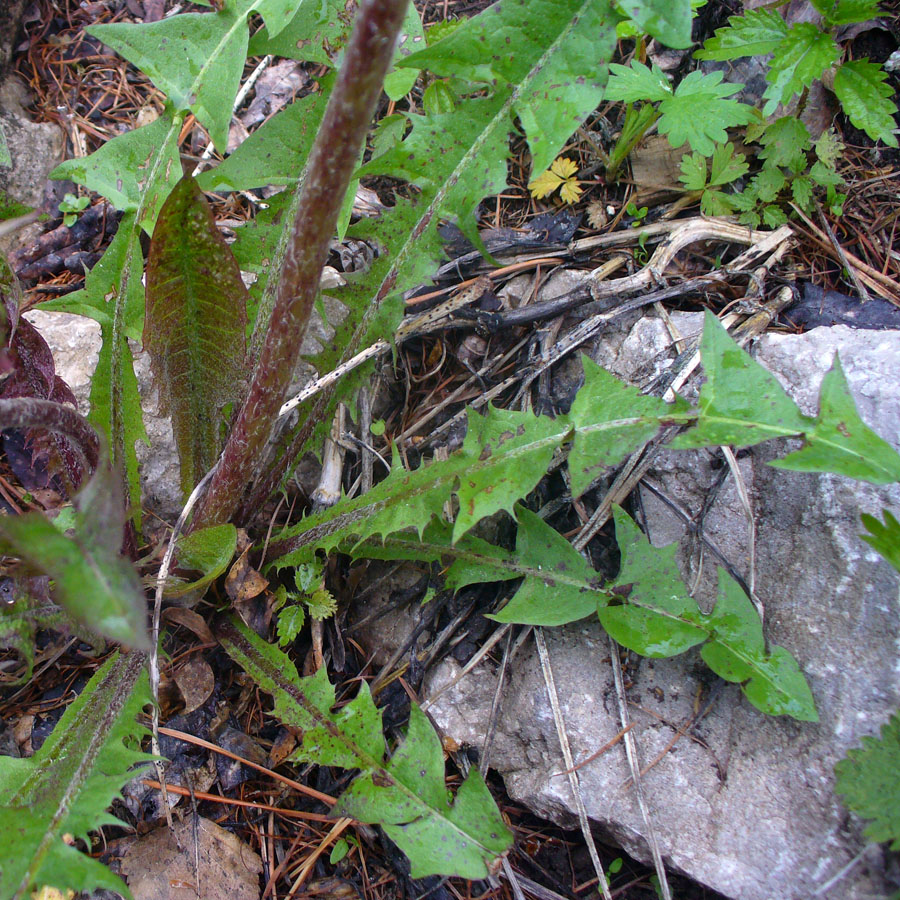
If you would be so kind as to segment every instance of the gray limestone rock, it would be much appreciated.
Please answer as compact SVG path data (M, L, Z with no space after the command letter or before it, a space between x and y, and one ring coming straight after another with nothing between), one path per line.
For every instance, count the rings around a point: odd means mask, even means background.
M900 703L900 595L898 574L860 539L860 512L900 511L900 486L875 487L835 476L787 472L765 464L789 449L766 444L743 453L738 463L755 512L755 589L765 605L765 630L768 642L785 646L797 659L810 684L821 720L816 724L763 716L743 698L738 687L717 680L694 650L669 660L626 657L627 693L644 774L644 790L663 855L669 866L728 896L745 900L794 900L815 896L830 900L874 900L890 895L900 884L896 858L864 840L861 823L833 796L834 764L865 735L874 735ZM837 327L816 329L804 335L767 335L759 342L756 357L778 376L806 413L815 413L819 386L838 349L862 417L896 447L900 447L900 390L896 378L900 333L860 331ZM503 776L510 795L541 814L572 825L574 806L536 653L525 647L511 667L490 760ZM587 760L621 729L609 661L611 645L596 621L544 630L576 764ZM648 859L646 835L621 743L577 770L588 814L632 855ZM669 364L671 338L661 321L645 316L591 350L593 357L620 375L644 384ZM481 747L496 674L483 667L436 697L428 710L449 737ZM657 546L679 540L679 565L702 607L714 601L715 560L687 537L681 521L648 490L642 492L651 539ZM714 452L663 452L649 476L662 492L695 515L722 467ZM748 524L730 474L719 491L703 530L745 578L749 577ZM424 696L437 694L459 671L455 663L446 663L430 677ZM673 321L684 337L700 331L701 319L676 314Z
M9 167L0 167L0 188L21 203L35 207L40 204L48 174L60 162L64 146L64 136L62 130L54 123L35 123L23 109L28 103L28 93L22 82L10 75L0 82L0 120L8 145L13 165Z

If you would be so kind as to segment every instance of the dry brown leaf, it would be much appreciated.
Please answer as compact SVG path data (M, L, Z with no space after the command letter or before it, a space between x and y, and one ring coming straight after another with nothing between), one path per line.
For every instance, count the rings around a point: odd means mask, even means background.
M213 692L215 685L215 679L211 668L207 662L199 656L193 655L188 658L185 663L177 667L172 675L178 687L184 701L184 714L190 713L202 706Z
M268 585L268 581L258 571L251 567L244 552L232 566L226 578L225 585L226 594L235 602L242 602L252 599L262 593Z
M228 831L209 820L200 817L196 833L199 850L199 873L194 871L195 849L194 830L190 819L175 823L172 833L165 827L157 829L134 842L122 859L122 869L135 900L197 900L196 885L198 877L200 896L207 900L258 900L260 893L259 878L263 865L258 854ZM178 849L179 844L184 848L184 853Z
M205 620L197 613L191 610L179 607L167 607L163 612L164 620L170 623L180 625L191 631L200 640L204 643L216 644L215 639Z

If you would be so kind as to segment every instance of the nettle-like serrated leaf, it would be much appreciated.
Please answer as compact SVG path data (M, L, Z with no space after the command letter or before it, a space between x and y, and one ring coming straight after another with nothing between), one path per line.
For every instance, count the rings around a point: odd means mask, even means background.
M672 448L682 449L713 445L750 446L774 437L791 436L805 431L814 421L802 414L775 377L755 361L732 340L713 314L707 313L701 345L701 353L706 379L699 398L699 418L696 426L669 442Z
M364 822L380 824L410 859L412 877L452 874L471 879L486 878L513 841L480 775L473 768L453 800L445 787L443 756L440 741L424 714L413 704L407 736L387 759L381 717L364 682L356 698L334 712L335 694L323 668L315 675L301 679L292 663L281 651L263 641L237 619L218 618L213 628L224 649L274 700L273 716L302 732L302 744L293 758L361 770L332 810L334 815L347 815Z
M220 427L223 405L239 398L243 387L247 293L233 255L216 227L213 215L194 178L184 177L173 190L160 213L152 238L147 270L147 303L144 339L160 389L160 399L171 415L181 468L181 488L186 497L217 457L220 440Z
M730 215L734 210L734 205L732 202L733 195L727 194L718 190L705 190L701 196L700 206L702 214L709 216L721 216Z
M845 145L835 132L834 128L827 128L819 137L815 142L814 148L817 159L824 165L833 169L836 165L837 161L841 158L845 149Z
M609 65L610 73L605 99L630 103L645 100L652 102L664 100L673 95L673 90L665 73L654 62L651 69L634 59L629 67L614 63Z
M618 6L638 27L641 31L655 38L666 46L674 48L688 48L691 44L692 10L690 0L622 0Z
M134 24L120 23L90 26L85 30L147 74L158 88L164 92L177 111L191 110L208 131L216 147L225 151L233 102L239 88L248 46L248 31L245 12L238 12L233 3L227 3L221 11L209 13L185 13L152 23ZM263 1L256 0L251 9Z
M900 456L894 448L864 424L858 413L839 359L836 353L832 366L823 379L820 392L819 413L812 428L805 431L805 446L783 458L772 462L773 466L798 471L832 472L877 484L887 484L900 480Z
M874 842L891 842L890 849L894 851L900 850L900 713L895 713L883 726L879 737L862 737L860 748L852 749L835 767L836 780L835 791L843 797L847 807L863 818L873 820L864 831L865 835Z
M539 173L547 169L565 142L601 101L606 80L606 65L611 56L615 42L611 11L606 0L506 0L471 18L447 37L399 62L397 66L425 68L441 76L453 76L492 85L503 84L513 88L512 112L522 123L532 156L532 172ZM484 46L493 48L487 55Z
M877 17L881 14L878 0L812 0L813 7L822 14L828 24L835 25L841 25L864 22Z
M752 180L751 184L758 200L765 202L770 202L775 200L780 192L787 185L787 178L781 169L770 165L762 168Z
M725 61L747 56L763 56L776 51L788 32L788 28L784 20L776 10L762 8L747 11L743 16L733 16L728 19L728 26L717 30L713 36L705 41L703 48L694 54L695 59Z
M809 174L811 179L817 184L823 187L832 188L844 183L842 176L832 167L824 164L817 160L810 168ZM839 215L840 211L835 214Z
M132 353L127 339L140 340L144 308L142 278L143 260L133 213L123 217L115 237L99 261L87 275L83 289L44 304L44 308L84 315L100 322L102 342L98 362L91 381L89 422L107 437L113 467L124 474L129 503L135 517L140 515L141 490L135 445L139 440L149 443L144 425L137 380L134 370Z
M177 141L180 125L167 113L153 122L107 141L88 157L67 160L59 164L49 176L54 179L71 180L106 197L118 209L128 213L142 209L140 224L149 232L167 195L178 181L182 173Z
M106 811L125 783L135 776L134 766L150 760L138 743L146 730L134 721L150 699L144 667L146 659L138 652L109 659L66 710L54 731L32 758L24 759L0 757L0 831L3 835L4 849L0 881L0 897L21 899L45 884L59 889L90 892L99 887L130 896L123 882L100 862L80 852L64 840L65 834L87 841L89 832L108 824L122 824Z
M862 539L868 543L875 549L900 573L900 524L888 509L882 510L883 522L868 514L861 514L862 523L869 533L861 535Z
M167 598L182 596L187 593L203 589L223 573L234 556L237 545L237 531L233 525L225 524L197 530L178 539L177 559L179 568L201 572L201 577L193 581L180 583L170 579L164 593Z
M759 153L760 158L767 161L770 165L790 168L799 172L807 166L805 152L811 148L810 135L804 123L794 116L784 116L769 124L758 139L762 147Z
M787 223L787 214L780 206L772 205L768 205L762 208L762 223L773 230Z
M245 140L230 156L217 166L200 174L196 180L203 191L255 189L266 186L288 186L295 185L302 171L323 115L329 94L327 88L296 100L264 123Z
M278 612L276 631L278 645L283 648L289 646L297 637L305 624L306 618L305 608L300 603L296 601L282 607Z
M575 428L575 437L568 461L573 497L579 497L607 467L618 464L627 455L655 435L663 423L688 411L689 405L681 398L670 404L658 398L644 394L611 375L585 355L582 360L585 372L585 385L578 391L569 415Z
M803 210L810 210L813 192L813 184L811 178L807 176L798 176L791 181L791 189L794 202Z
M703 642L701 656L710 668L726 680L739 683L747 699L760 710L771 715L789 715L802 721L817 721L818 717L810 690L793 657L780 646L766 652L761 622L750 600L724 570L719 569L719 593L716 608L707 616L702 613L681 578L675 559L677 544L654 548L622 509L615 507L614 512L617 539L623 557L621 571L612 583L622 587L622 605L601 607L598 611L600 621L613 638L623 645L643 655L668 658Z
M722 72L703 73L695 70L683 78L674 91L674 95L663 100L659 106L660 117L658 131L665 135L673 147L679 147L686 142L695 150L706 156L712 155L715 143L727 141L727 128L744 125L752 121L754 115L751 107L738 101L725 99L742 88L742 84L722 83Z
M811 23L803 22L791 26L774 55L766 75L769 85L762 97L767 101L763 109L763 114L770 117L780 103L786 103L795 95L821 77L825 70L839 61L840 52L832 36Z
M866 59L847 61L838 68L835 74L833 89L848 117L854 126L863 130L874 140L881 140L890 147L898 147L898 141L893 132L898 127L894 117L898 107L891 99L894 93L890 85L886 84L887 72L879 65L870 62Z

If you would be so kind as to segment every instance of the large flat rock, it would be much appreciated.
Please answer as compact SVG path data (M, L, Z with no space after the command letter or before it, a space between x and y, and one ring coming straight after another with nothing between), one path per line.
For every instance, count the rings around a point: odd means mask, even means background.
M765 716L709 671L695 650L665 661L627 655L628 698L644 774L643 785L666 864L736 900L794 900L816 896L831 900L871 900L888 897L900 884L896 860L862 838L862 827L833 794L835 763L865 735L875 735L900 704L898 574L861 540L860 512L900 511L900 487L876 487L829 475L791 473L766 465L787 447L764 445L741 454L740 467L752 502L756 529L755 589L765 605L765 636L793 653L809 681L821 720L815 724ZM806 413L816 413L818 388L838 349L862 417L896 447L900 447L900 388L896 377L900 333L855 331L838 326L801 335L769 335L760 340L756 358L776 373ZM573 801L536 652L529 643L512 663L490 762L503 775L510 795L543 815L571 825L575 821ZM586 621L545 633L576 764L589 758L621 729L609 660L611 648L598 622ZM648 860L646 834L621 743L577 770L588 815L632 855ZM439 696L429 710L443 731L461 742L482 746L496 674L485 666ZM646 318L591 352L599 362L641 384L671 360L671 339L661 321ZM713 452L669 452L662 453L649 477L669 497L695 516L722 469ZM680 542L679 563L701 606L712 603L715 560L692 539L669 508L644 489L642 496L653 543ZM730 475L720 488L703 529L746 579L749 575L748 524ZM449 662L432 676L425 693L435 693L459 671ZM675 322L686 337L700 330L701 319L675 314Z

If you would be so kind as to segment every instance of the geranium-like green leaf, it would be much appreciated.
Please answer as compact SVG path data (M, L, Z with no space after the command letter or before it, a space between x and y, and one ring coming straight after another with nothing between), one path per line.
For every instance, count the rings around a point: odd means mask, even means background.
M875 842L891 842L891 851L900 850L900 713L895 713L883 726L879 737L863 737L859 748L850 750L835 768L836 780L835 791L843 797L847 807L866 819L872 820L865 830L866 837Z
M898 147L898 141L893 132L897 127L894 115L897 111L897 106L891 99L894 94L892 87L885 83L888 74L881 66L871 63L866 59L847 61L836 70L834 81L834 91L851 122L858 128L862 129L874 140L881 140L890 147Z
M682 449L713 445L750 446L771 438L795 435L810 427L812 420L802 414L775 377L755 361L737 345L713 315L707 312L701 346L701 353L706 380L701 390L699 404L700 414L697 426L671 440L670 447Z
M216 147L225 151L233 102L239 88L248 45L246 14L238 13L229 2L220 12L179 14L154 23L132 24L120 23L90 26L85 30L146 73L166 95L177 111L191 110L208 131Z
M733 144L729 142L724 145L718 145L713 153L710 165L710 177L709 182L710 186L720 186L730 183L743 176L749 169L749 165L745 160L745 156L740 153L735 153Z
M583 355L582 360L585 371L585 383L577 395L570 412L575 429L575 439L569 455L569 470L573 497L579 497L607 467L618 464L628 454L655 435L663 422L688 411L689 405L680 397L672 405L658 398L642 394L639 390L626 384L599 367L589 358Z
M883 522L868 514L862 514L861 519L864 526L869 533L860 536L875 549L900 573L900 523L888 509L882 510Z
M424 714L413 704L408 732L391 757L387 759L380 715L364 683L355 699L334 712L335 694L323 668L314 676L301 678L287 656L261 639L236 618L218 618L213 628L224 649L274 700L273 714L286 725L299 729L303 740L293 758L361 770L332 810L333 815L347 815L365 822L380 824L410 859L412 877L453 874L472 879L486 878L513 840L477 770L473 769L453 799L445 787L443 756L440 741Z
M788 28L784 20L776 10L762 8L747 11L743 16L733 16L728 19L728 26L717 30L712 38L707 39L703 48L694 54L695 58L702 60L729 60L747 56L763 56L776 51L788 33Z
M144 336L163 404L170 411L181 467L181 487L186 496L215 461L219 448L223 405L240 397L243 390L247 293L234 257L216 227L212 213L194 179L186 176L173 190L160 213L152 239L147 270L147 301Z
M31 759L0 757L0 831L3 835L3 858L0 870L0 896L20 900L45 885L65 890L92 892L96 887L131 896L122 881L100 862L83 853L63 839L68 835L89 842L88 833L108 824L122 824L106 810L127 782L136 775L134 767L151 759L140 751L140 740L146 730L137 724L136 717L150 700L145 669L145 657L135 652L107 660L67 709L49 737Z
M180 537L178 543L177 559L179 568L198 571L202 573L200 578L187 583L169 582L166 587L165 597L177 597L204 588L223 573L234 556L237 544L237 531L233 525L225 524L201 529Z
M439 75L513 87L512 110L524 127L532 156L532 171L536 174L548 169L566 140L600 102L606 80L606 67L615 41L610 6L597 0L504 0L465 22L447 37L396 64L425 68ZM490 53L483 52L486 45L492 49Z
M786 103L795 95L821 77L825 70L839 61L840 52L832 36L809 22L801 22L790 27L772 59L766 76L769 86L762 96L767 102L763 110L764 116L771 116L780 103Z
M838 357L836 354L834 362L822 381L819 403L819 413L812 428L805 431L806 444L803 448L771 463L775 467L799 471L833 472L877 484L887 484L900 480L900 456L894 448L864 424L859 416Z
M616 100L630 103L646 100L652 102L661 101L673 95L673 89L665 73L654 63L649 67L637 61L633 61L629 67L614 63L610 65L610 77L605 96L609 100Z
M177 142L179 127L168 113L149 124L107 141L88 157L66 160L54 169L50 177L57 179L70 179L106 197L116 208L126 212L134 212L142 208L141 225L149 231L167 195L181 177L181 165Z
M676 148L688 141L692 149L706 156L712 155L715 143L727 141L727 128L748 124L754 117L753 108L736 100L725 99L741 89L742 84L722 83L722 72L703 73L695 70L683 78L676 88L673 95L662 100L659 107L660 117L658 131L667 136L669 143Z

